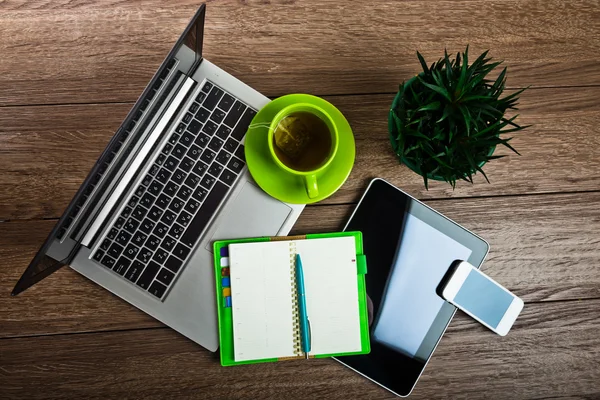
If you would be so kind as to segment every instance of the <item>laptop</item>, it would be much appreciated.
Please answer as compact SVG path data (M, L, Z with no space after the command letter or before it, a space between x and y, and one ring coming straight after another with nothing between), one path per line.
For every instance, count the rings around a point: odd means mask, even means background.
M201 56L206 5L202 5L127 116L13 291L16 295L66 265L209 350L217 351L218 337L212 244L215 240L246 237L287 235L305 206L284 203L269 196L258 187L249 175L244 156L244 137L254 116L270 100Z

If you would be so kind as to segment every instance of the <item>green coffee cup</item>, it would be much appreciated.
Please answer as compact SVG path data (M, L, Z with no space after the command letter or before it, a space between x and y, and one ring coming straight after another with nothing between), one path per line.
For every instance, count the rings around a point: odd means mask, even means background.
M318 184L318 178L326 172L338 150L339 135L336 125L329 114L320 107L307 103L299 103L290 105L280 110L273 119L269 127L268 136L268 144L270 153L277 166L289 174L303 178L309 199L318 197L319 193Z

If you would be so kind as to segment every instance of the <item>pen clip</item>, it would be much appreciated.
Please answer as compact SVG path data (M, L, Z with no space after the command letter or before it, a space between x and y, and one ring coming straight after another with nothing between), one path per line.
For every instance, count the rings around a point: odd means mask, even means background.
M310 319L307 318L308 332L308 348L305 354L306 359L309 359L309 353L312 346L312 339L311 330Z

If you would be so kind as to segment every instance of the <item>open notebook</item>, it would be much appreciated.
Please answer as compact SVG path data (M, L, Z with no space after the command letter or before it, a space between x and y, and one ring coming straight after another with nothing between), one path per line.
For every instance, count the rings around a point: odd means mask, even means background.
M288 240L284 238L260 238L253 241L223 241L215 243L215 261L216 265L222 364L229 365L304 357L300 343L298 296L295 273L295 258L298 253L302 259L307 313L310 323L311 357L367 353L369 349L366 302L364 275L366 268L360 232L329 235L308 235Z

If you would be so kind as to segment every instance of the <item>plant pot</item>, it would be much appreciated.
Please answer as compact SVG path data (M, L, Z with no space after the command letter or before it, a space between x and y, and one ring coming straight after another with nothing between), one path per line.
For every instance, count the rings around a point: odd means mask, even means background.
M399 91L396 95L393 101L390 109L388 115L388 129L390 141L394 149L396 147L395 144L397 134L398 134L394 120L392 115L394 110L396 109L401 98L401 92ZM414 172L418 174L418 172L414 165L410 162L402 155L400 159L401 163L405 165ZM444 178L438 175L432 174L427 174L428 179L440 181L444 181ZM411 85L417 79L416 75L405 82L404 85L406 87ZM496 147L495 145L490 148L488 155L492 155L494 152ZM483 161L479 164L480 169L487 162ZM474 175L478 172L475 169L470 172ZM456 176L457 180L463 178Z

